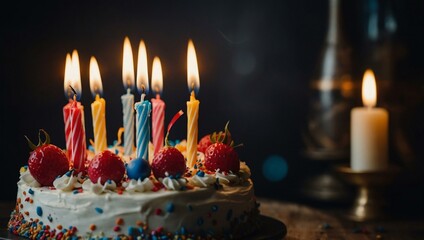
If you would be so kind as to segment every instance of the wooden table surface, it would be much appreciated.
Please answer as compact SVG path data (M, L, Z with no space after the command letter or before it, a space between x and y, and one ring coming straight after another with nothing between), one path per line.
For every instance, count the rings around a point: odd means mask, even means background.
M259 199L261 205L260 210L262 215L270 216L283 222L287 227L287 235L284 240L317 239L335 239L358 240L377 239L392 240L390 239L413 240L424 239L424 216L420 219L388 219L363 223L357 223L344 217L345 210L341 209L333 210L326 209L322 210L300 204L263 199Z
M424 216L420 219L391 219L362 223L356 223L343 217L343 210L318 209L300 204L259 198L261 214L267 216L271 217L284 223L287 228L287 234L284 240L293 240L310 239L314 240L329 239L364 240L372 239L397 240L413 240L424 239ZM8 217L15 203L0 203L0 212L2 228L7 224Z

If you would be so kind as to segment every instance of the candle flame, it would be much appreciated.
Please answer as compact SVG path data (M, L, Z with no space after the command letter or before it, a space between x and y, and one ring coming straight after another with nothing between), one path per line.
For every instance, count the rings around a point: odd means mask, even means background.
M140 93L148 93L149 89L148 74L147 53L145 44L143 40L141 40L139 44L138 54L137 75L137 89L138 89Z
M65 97L68 98L72 98L72 91L70 88L70 87L72 80L72 64L71 55L68 53L67 52L65 64L64 83L64 89Z
M152 90L157 94L161 94L163 87L163 79L161 62L159 58L160 57L155 57L153 62L152 71Z
M196 94L199 90L200 85L199 74L197 59L194 45L191 39L190 39L188 43L187 58L187 80L189 92L195 91Z
M103 90L101 78L99 67L96 59L93 55L90 60L89 77L90 85L90 89L93 96L94 98L97 94L101 96Z
M364 105L371 108L375 106L376 104L377 93L375 77L373 71L369 69L364 73L364 74L362 86L362 100Z
M125 89L129 89L127 88L133 89L134 85L134 66L133 55L130 41L128 37L125 37L124 41L123 52L123 63L122 76L123 84Z
M74 93L71 88L71 87L75 90L76 94L76 99L79 100L81 96L81 80L79 63L79 59L77 50L72 51L72 56L68 53L66 56L65 68L64 81L64 89L65 97L69 99L69 98L73 99Z

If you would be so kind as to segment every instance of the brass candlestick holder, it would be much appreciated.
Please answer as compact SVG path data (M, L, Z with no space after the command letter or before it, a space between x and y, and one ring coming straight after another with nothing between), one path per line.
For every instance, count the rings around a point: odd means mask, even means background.
M385 170L377 171L354 171L348 166L338 166L336 169L337 174L345 181L349 184L356 186L358 190L354 203L347 215L350 220L361 222L371 220L386 218L388 214L387 210L389 203L386 197L388 187L392 184L396 177L400 172L399 167L391 166Z

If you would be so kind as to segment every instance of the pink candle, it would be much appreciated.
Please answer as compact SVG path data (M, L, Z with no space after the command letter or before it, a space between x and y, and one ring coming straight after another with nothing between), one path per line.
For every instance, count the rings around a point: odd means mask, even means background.
M152 105L152 139L154 147L154 155L163 147L164 143L164 130L165 108L165 103L161 100L160 96L163 86L163 80L161 63L159 58L155 57L153 62L152 79L152 89L156 94L156 98L151 99Z
M64 106L63 111L65 127L65 134L67 151L69 160L73 168L78 172L85 170L86 152L86 143L84 119L84 107L77 101L77 97L81 95L81 83L79 71L79 63L77 51L75 49L71 57L67 53L65 71L65 79L64 83L65 95L69 98L69 102Z
M65 128L65 135L66 145L66 149L69 150L71 149L71 125L70 110L73 100L70 99L68 104L65 105L63 109L63 113Z

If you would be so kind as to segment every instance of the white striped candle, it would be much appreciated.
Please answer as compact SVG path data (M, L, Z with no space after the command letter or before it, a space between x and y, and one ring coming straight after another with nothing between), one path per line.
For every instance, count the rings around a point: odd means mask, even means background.
M130 93L130 88L128 88L127 93L127 94L122 95L121 98L123 109L123 116L124 136L124 155L129 156L132 154L134 146L134 95Z

